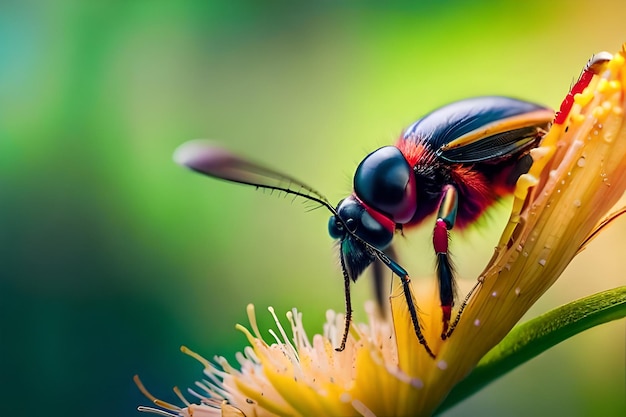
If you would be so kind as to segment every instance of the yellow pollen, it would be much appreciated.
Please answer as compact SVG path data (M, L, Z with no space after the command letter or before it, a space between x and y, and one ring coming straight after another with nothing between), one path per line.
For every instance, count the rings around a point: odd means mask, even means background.
M608 62L608 69L613 73L617 72L619 68L623 66L625 61L625 57L621 54L617 54L615 55L614 55L612 60Z
M581 93L578 93L574 95L574 102L582 107L586 105L591 101L594 96L593 91L588 88L584 88L586 89Z
M521 198L525 198L527 194L529 188L534 186L538 184L539 180L538 178L532 175L528 174L523 174L519 179L517 184L519 189L516 189L516 197Z
M599 107L594 108L592 112L593 117L597 119L603 118L605 114L605 110L604 108L599 106Z
M577 126L581 125L585 119L585 116L577 113L578 114L571 115L570 120L572 125Z
M534 161L538 160L543 159L550 156L551 152L552 152L550 148L548 147L541 146L533 149L531 149L530 154Z

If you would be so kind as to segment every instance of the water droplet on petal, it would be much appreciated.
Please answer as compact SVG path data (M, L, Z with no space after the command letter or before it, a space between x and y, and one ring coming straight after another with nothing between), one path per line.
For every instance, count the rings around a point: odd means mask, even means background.
M412 378L410 384L415 388L419 389L423 388L424 384L422 380L418 378Z

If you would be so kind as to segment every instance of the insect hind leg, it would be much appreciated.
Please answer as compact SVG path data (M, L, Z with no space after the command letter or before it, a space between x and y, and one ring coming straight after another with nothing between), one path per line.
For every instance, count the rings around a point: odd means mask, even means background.
M479 286L481 286L484 281L484 277L480 277L476 283L468 293L458 309L455 320L450 325L445 335L442 334L442 340L450 337L460 321L462 315L465 308L468 304L473 294Z
M444 187L433 234L433 245L437 258L437 276L439 288L440 302L442 313L442 328L441 339L447 338L452 309L454 302L456 287L453 268L449 254L449 230L452 229L455 223L458 206L458 192L451 184Z

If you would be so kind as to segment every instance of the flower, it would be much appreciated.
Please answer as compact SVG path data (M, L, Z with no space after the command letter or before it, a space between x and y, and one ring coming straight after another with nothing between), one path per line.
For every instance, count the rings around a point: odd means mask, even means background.
M182 408L158 400L150 395L136 378L141 389L155 404L172 412L164 415L181 416L217 416L225 410L235 415L258 416L283 415L295 416L352 415L358 416L391 415L413 415L412 398L423 386L423 382L418 378L405 373L398 364L397 344L391 322L376 315L374 303L366 304L370 324L355 326L347 341L345 350L341 352L334 350L341 338L344 324L343 315L328 311L324 334L308 339L302 321L302 314L295 309L287 313L291 328L292 338L288 337L273 309L268 309L275 320L278 332L269 331L275 340L271 345L264 341L257 326L253 305L248 305L248 315L252 331L242 326L237 326L246 336L251 346L238 355L239 371L222 358L215 358L221 369L185 347L181 350L202 362L209 381L196 384L203 392L192 391L193 395L201 399L202 405L193 405L185 401L188 407ZM417 349L419 345L411 328L410 335L402 335ZM155 409L141 407L142 411L158 411Z
M383 319L374 314L372 305L367 305L369 324L353 325L345 351L334 351L343 327L343 317L330 311L323 335L307 338L299 311L295 309L287 314L293 335L289 337L273 311L279 333L272 332L273 344L264 341L257 326L253 307L248 307L251 330L239 325L251 345L238 358L239 370L222 358L215 358L220 368L187 349L182 350L204 363L207 380L197 384L201 391L189 391L201 401L193 405L179 395L186 406L182 408L157 400L141 388L157 405L170 411L140 408L167 416L200 416L339 415L374 416L431 415L455 385L471 371L482 357L504 337L538 298L552 285L572 259L613 217L602 219L626 191L626 128L624 121L626 74L626 45L614 57L603 55L586 68L573 93L568 95L554 124L538 148L532 150L533 166L518 182L512 214L495 253L460 310L459 320L453 324L454 329L444 341L440 337L442 326L436 294L418 297L424 334L436 356L432 359L416 339L400 283L395 286L390 297L391 318Z
M620 52L607 61L601 62L596 69L597 73L583 92L574 96L574 104L564 124L554 124L538 148L532 151L534 162L529 173L519 179L515 193L516 200L511 218L492 259L479 278L479 285L464 309L461 319L451 338L442 344L436 359L451 364L445 372L436 372L425 382L423 411L426 415L435 408L432 398L441 398L476 365L481 358L506 335L537 299L553 284L573 258L608 223L602 219L621 198L626 188L626 126L624 122L626 75L626 43Z

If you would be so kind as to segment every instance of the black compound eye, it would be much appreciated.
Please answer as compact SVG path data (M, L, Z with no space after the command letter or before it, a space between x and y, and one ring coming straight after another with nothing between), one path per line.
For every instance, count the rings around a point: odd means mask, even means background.
M385 146L371 153L361 162L356 171L354 178L354 189L357 196L369 206L380 212L389 215L395 223L406 223L414 216L417 206L417 194L415 176L412 169L398 148L391 146Z
M350 232L355 234L366 242L379 249L383 250L390 244L393 237L393 230L388 230L369 214L358 200L353 195L341 201L337 208L337 216L331 216L329 223L329 232L331 236L336 239L343 238L347 232L346 227Z
M345 231L342 223L334 216L334 215L330 217L328 225L329 235L334 239L338 239L342 238L345 234Z

